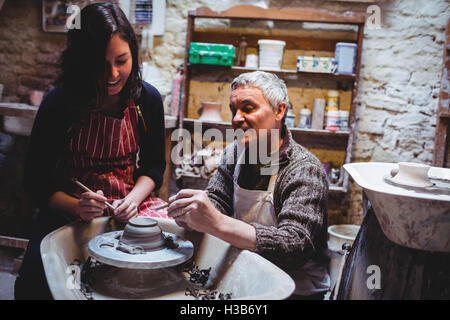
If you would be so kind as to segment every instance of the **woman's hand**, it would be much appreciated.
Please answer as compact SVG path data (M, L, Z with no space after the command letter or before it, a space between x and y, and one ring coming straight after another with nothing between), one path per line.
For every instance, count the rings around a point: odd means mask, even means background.
M80 198L78 202L77 214L82 220L89 221L96 217L103 215L104 210L106 207L105 201L108 199L103 195L103 193L100 189L96 193L88 192L82 193Z
M179 193L169 199L170 205L168 208L168 215L173 218L178 225L187 229L193 229L200 232L204 232L214 234L220 225L224 215L217 210L208 198L207 192L200 190L185 189L178 192Z
M125 199L114 200L112 204L116 209L114 210L112 214L114 218L120 222L126 223L132 218L138 214L138 203L131 198L127 197L123 198Z

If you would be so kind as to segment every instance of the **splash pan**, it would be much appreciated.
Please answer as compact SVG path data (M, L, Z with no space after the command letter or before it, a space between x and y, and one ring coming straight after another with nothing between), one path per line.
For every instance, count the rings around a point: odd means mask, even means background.
M430 188L416 188L404 187L390 182L389 178L392 170L398 170L398 165L394 163L386 163L368 162L366 163L353 163L344 165L345 170L349 173L358 185L362 187L374 209L377 218L386 237L397 244L411 248L429 251L450 252L450 195L446 189L445 185L438 185L438 183L446 183L446 181L434 181L435 185ZM432 178L448 176L450 169L436 168L432 167L428 175Z
M192 257L186 264L191 262L201 270L205 270L211 268L205 289L232 294L231 299L266 299L275 300L288 298L293 292L295 288L294 281L282 270L256 253L238 249L219 239L209 235L196 232L189 232L178 226L171 220L155 218L164 234L171 234L184 241L189 241L193 244L194 250ZM58 229L46 236L41 243L41 254L45 272L50 289L55 299L84 300L88 298L81 289L70 284L73 277L71 266L75 260L86 261L91 255L89 251L89 242L96 237L105 233L121 231L123 227L118 225L108 216L95 219L89 223L73 223ZM95 283L92 287L92 299L159 299L196 300L194 296L185 294L189 284L184 273L179 271L181 266L163 267L155 269L136 269L120 268L108 265L101 265L90 275L95 279Z
M118 250L119 240L123 233L122 231L113 231L97 236L89 242L89 250L91 254L96 260L106 264L121 268L138 269L154 269L167 267L177 265L186 261L193 256L193 244L189 241L184 241L175 235L170 233L163 233L166 239L171 239L177 248L164 248L155 251L132 254Z

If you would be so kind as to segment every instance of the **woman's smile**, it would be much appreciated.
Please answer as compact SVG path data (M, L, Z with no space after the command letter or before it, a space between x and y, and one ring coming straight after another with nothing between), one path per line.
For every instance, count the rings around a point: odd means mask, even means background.
M126 83L130 75L132 67L132 57L130 49L128 43L124 40L117 34L114 34L111 38L106 49L106 61L108 76L107 81L108 93L109 96L116 95L122 90Z

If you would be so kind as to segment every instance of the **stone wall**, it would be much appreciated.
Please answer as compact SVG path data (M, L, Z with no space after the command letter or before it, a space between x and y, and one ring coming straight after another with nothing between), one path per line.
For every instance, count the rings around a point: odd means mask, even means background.
M14 1L9 0L5 2L0 12L0 83L4 84L3 97L2 102L16 102L29 103L29 90L37 90L48 91L51 87L56 78L58 71L57 65L60 53L65 43L65 34L43 33L41 25L41 1L28 1L24 0ZM23 193L22 180L26 146L28 138L5 133L0 128L0 235L5 235L21 237L29 237L31 225L31 208Z
M3 101L29 103L29 90L39 90L48 91L54 82L58 73L58 60L65 43L65 34L49 33L42 32L41 11L41 1L30 1L22 0L14 1L8 0L0 11L0 83L4 83Z
M445 27L450 14L450 3L445 0L385 0L378 3L381 9L381 29L365 29L359 97L359 131L354 147L353 161L377 161L386 162L413 161L431 164L434 142L436 114L440 85ZM162 40L163 44L154 48L151 53L156 65L163 70L168 82L177 65L183 62L185 38L185 21L187 10L204 4L215 10L221 10L239 3L253 3L257 1L197 1L196 6L189 1L168 1L167 25L176 25L176 30L167 30ZM360 3L350 3L316 0L270 0L261 2L272 8L291 7L308 7L340 13L347 11L366 13L368 4ZM353 183L350 198L350 207L347 215L340 220L341 223L362 223L361 209L362 197L361 189ZM178 48L173 51L169 48Z
M380 2L382 19L381 30L365 30L359 98L359 132L354 147L353 161L417 161L431 164L442 60L445 26L450 15L450 3L446 0L386 0ZM0 12L0 82L5 85L3 96L5 101L28 102L29 90L49 90L58 73L57 62L65 43L65 34L43 33L41 25L41 1L7 0ZM200 6L208 6L214 10L222 10L237 4L250 4L256 1L226 0L222 1L202 0L195 1L181 0L166 0L166 31L163 36L155 38L155 47L142 55L144 60L152 59L159 68L168 88L177 65L183 63L187 12ZM341 13L350 10L362 13L366 12L368 4L360 4L319 0L267 0L259 3L275 8L290 6L318 8ZM20 158L21 147L11 147L18 138L2 133L0 138L0 175L2 187L7 180L10 189L19 188L10 176L4 177L5 168L1 164L11 158ZM361 190L354 184L350 196L350 208L346 217L342 217L341 223L361 223ZM0 199L0 212L5 208L3 195ZM5 144L10 146L6 151Z

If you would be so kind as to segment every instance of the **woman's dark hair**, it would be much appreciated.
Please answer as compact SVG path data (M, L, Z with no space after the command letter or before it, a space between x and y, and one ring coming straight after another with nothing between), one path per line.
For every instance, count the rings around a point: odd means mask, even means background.
M70 95L72 111L79 116L100 107L107 97L107 81L108 75L105 62L106 48L112 36L116 34L129 44L132 57L132 69L129 77L124 87L120 93L120 102L122 106L130 99L138 99L141 89L141 74L139 66L138 54L139 50L134 30L123 12L116 4L108 3L95 3L82 8L80 15L80 29L69 29L67 36L67 46L61 57L61 66L62 72L56 84L62 84L64 91Z

